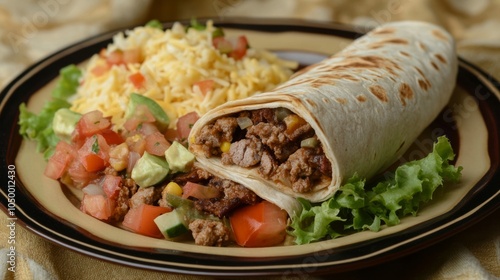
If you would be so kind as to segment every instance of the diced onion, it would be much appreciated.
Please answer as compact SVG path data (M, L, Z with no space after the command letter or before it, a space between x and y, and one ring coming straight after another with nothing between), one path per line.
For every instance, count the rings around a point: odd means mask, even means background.
M276 109L276 116L279 121L281 121L283 120L292 113L289 109L283 108L281 107Z
M313 148L317 147L318 143L318 140L314 137L310 137L312 138L307 138L303 140L302 140L300 144L302 148Z
M253 125L253 123L251 119L247 117L238 117L237 120L237 122L239 126L241 129L245 129Z
M90 184L88 185L82 189L83 192L88 195L105 195L105 194L102 188L96 184Z

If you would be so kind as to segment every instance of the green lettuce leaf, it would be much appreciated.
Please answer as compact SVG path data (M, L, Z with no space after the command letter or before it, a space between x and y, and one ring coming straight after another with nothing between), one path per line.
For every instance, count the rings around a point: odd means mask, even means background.
M354 232L365 230L379 231L382 225L391 226L399 224L402 217L409 215L417 215L418 210L421 205L431 200L435 190L446 182L456 182L460 180L462 167L456 167L450 163L454 159L455 155L449 141L445 136L440 136L433 147L433 151L424 158L406 163L398 167L391 176L378 183L370 189L366 187L365 180L355 175L351 178L328 200L319 204L315 205L300 197L299 201L303 207L302 212L292 218L289 233L295 237L296 244L305 244L327 238L334 238Z
M80 69L74 65L70 65L60 69L60 77L55 87L51 93L52 99L46 102L39 114L36 114L28 110L25 103L20 104L19 108L20 112L18 124L20 125L19 132L25 139L33 140L37 142L37 151L43 153L46 160L51 156L56 145L59 140L52 128L52 123L55 112L62 108L69 108L71 104L66 99L76 93L82 73Z

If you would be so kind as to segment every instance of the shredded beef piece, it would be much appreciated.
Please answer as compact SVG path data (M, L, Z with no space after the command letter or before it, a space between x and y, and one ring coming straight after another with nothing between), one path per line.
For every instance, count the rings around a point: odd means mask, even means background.
M247 204L254 204L258 202L258 196L254 192L240 184L237 183L230 180L223 179L216 177L210 180L210 185L214 186L222 190L224 194L224 199L238 198L242 203Z
M320 150L322 152L319 152L310 159L310 163L314 165L323 175L330 177L332 177L332 169L330 161L329 161L324 153Z
M305 123L295 129L290 133L289 133L285 131L286 136L291 140L289 141L295 141L299 139L299 138L303 139L311 137L314 135L314 131L310 125L309 123Z
M195 140L195 144L199 145L203 145L203 151L207 157L220 154L220 150L219 148L223 142L232 142L234 133L238 127L237 123L236 118L232 117L222 117L224 118L217 119L214 124L203 127L198 136Z
M300 148L288 158L288 160L279 167L277 172L274 177L277 180L282 180L282 178L288 178L290 181L292 189L296 192L301 193L307 192L311 190L312 186L312 181L310 177L314 174L314 170L309 162L314 155L314 150L306 148Z
M181 174L176 175L172 180L173 181L180 185L184 185L188 182L198 183L203 184L213 177L213 175L206 171L206 170L194 167L187 173Z
M219 198L210 199L196 200L194 204L197 210L206 212L214 215L220 218L222 218L239 206L242 205L241 200L237 198L228 199L224 198L223 199Z
M215 187L225 194L220 198L207 199L195 201L195 206L198 210L210 213L220 218L224 217L236 208L242 205L249 205L254 204L259 201L259 197L254 193L252 191L237 183L229 180L213 177L207 185Z
M298 147L297 143L290 142L288 138L285 134L286 127L282 124L259 123L255 125L248 128L246 136L248 138L255 138L259 139L262 143L270 148L274 153L276 159L283 161L287 159Z
M222 157L222 164L235 164L242 167L250 167L255 165L259 163L261 159L262 153L262 145L260 141L248 139L245 139L232 143L229 151L227 156Z
M230 230L223 222L214 220L210 220L196 219L189 224L189 228L192 232L193 237L196 245L211 246L216 246L220 247L229 241L230 237Z
M147 188L139 188L137 192L130 198L129 203L130 208L134 208L140 206L141 204L145 204L152 205L161 198L161 194L162 188L154 187L149 187Z
M113 211L113 215L112 220L116 221L120 221L122 220L129 209L129 205L128 203L131 196L131 191L127 186L123 185L121 188L117 198L116 203L115 210Z
M259 173L260 174L266 178L270 178L272 176L279 166L278 162L276 161L271 153L265 150L266 151L263 151L258 171Z
M274 109L268 108L263 108L265 109L254 110L250 112L250 116L249 116L253 123L256 124L262 122L271 123L273 124L277 122L276 113L275 115Z

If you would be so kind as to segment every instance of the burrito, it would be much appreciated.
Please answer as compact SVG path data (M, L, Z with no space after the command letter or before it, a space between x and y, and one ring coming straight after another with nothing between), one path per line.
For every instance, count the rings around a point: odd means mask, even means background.
M343 50L318 63L299 70L286 82L269 92L261 93L248 98L226 103L208 112L193 125L189 138L190 150L197 158L197 165L218 176L235 181L247 187L263 198L276 204L292 215L300 207L295 199L301 197L313 202L320 202L330 198L343 183L355 174L367 180L387 168L399 158L448 103L455 85L458 64L453 37L442 28L428 23L408 21L383 24L356 40Z

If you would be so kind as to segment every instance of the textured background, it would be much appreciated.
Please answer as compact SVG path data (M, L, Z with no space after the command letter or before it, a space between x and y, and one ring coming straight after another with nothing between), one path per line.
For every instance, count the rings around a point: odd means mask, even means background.
M217 18L243 16L251 17L293 18L342 23L373 27L386 22L406 19L427 21L443 26L455 36L459 55L478 66L500 81L500 0L385 0L381 1L359 0L210 0L179 0L175 1L145 0L26 0L20 1L0 0L0 89L24 69L41 58L71 43L102 32L122 27L143 23L150 19L170 20L208 17ZM376 267L339 275L336 279L362 279L369 278L402 279L500 279L500 210L474 227L432 247L407 257ZM19 227L16 232L18 271L14 274L6 273L6 249L0 249L0 278L10 279L198 279L191 276L162 274L134 269L98 261L55 245ZM0 227L0 248L5 248L8 233L6 227ZM0 216L2 226L8 223L3 212Z

